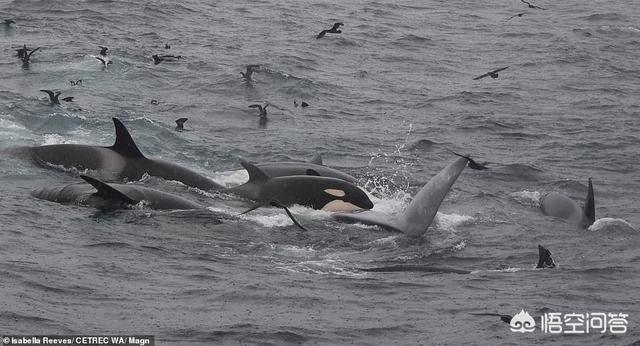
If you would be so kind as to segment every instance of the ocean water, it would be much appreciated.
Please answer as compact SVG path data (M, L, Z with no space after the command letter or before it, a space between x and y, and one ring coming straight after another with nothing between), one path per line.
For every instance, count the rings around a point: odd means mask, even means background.
M548 10L532 10L519 1L286 1L77 1L16 0L0 2L0 19L13 18L17 24L0 28L0 148L3 152L0 162L0 331L6 334L155 334L157 344L364 345L560 344L565 345L631 345L640 341L640 214L640 64L640 4L632 1L537 1ZM210 207L201 212L160 212L139 208L104 214L93 209L38 200L29 194L35 188L78 182L77 173L46 169L5 154L14 146L65 143L112 145L114 115L124 122L144 154L180 163L227 185L242 184L247 175L238 171L240 158L255 162L308 159L320 152L326 164L354 175L375 197L377 211L400 212L419 188L455 158L450 149L490 163L488 171L465 170L448 194L432 227L418 239L376 228L334 222L328 213L295 206L292 211L310 232L302 232L278 209L262 209L237 218L243 207L230 196L188 188L178 183L147 177L133 183L172 192ZM513 315L523 309L535 317L547 312L605 312L629 314L627 334L552 335L544 332L514 333L498 317L474 315L481 312ZM597 222L587 230L541 213L537 199L548 191L560 191L583 203L589 176L594 180ZM403 272L370 274L357 269L401 264L445 266L470 270L471 274ZM538 243L549 248L558 268L535 270ZM23 45L42 47L24 69L13 50ZM40 89L57 89L75 101L52 107ZM269 102L269 122L261 125L251 104ZM316 33L342 21L342 34L315 39ZM249 64L262 65L249 84L238 74ZM151 54L179 54L183 59L154 65ZM106 45L113 63L105 68L93 57ZM498 79L472 80L478 75L506 65ZM174 132L174 119L187 116L186 132ZM308 108L294 108L294 101L310 103Z

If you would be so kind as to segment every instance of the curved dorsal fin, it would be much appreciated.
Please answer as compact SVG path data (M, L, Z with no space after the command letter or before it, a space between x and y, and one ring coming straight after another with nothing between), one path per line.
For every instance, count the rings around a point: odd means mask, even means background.
M254 165L242 159L241 164L247 171L249 175L249 182L264 181L268 180L269 178L261 169Z
M91 177L84 175L80 175L81 178L94 187L98 191L94 194L106 200L117 200L129 204L136 204L136 202L121 192L101 181Z
M587 227L595 222L595 207L594 194L592 182L592 178L589 178L588 183L588 191L584 207L584 216L588 222Z
M312 169L307 169L306 171L306 175L311 176L321 176L316 170Z
M121 121L114 117L113 120L115 126L116 132L116 139L114 144L109 148L124 156L132 158L144 158L144 155L142 154L133 140L126 127L122 123Z
M312 159L307 162L318 165L323 165L323 161L321 155L319 154L315 154L312 158Z

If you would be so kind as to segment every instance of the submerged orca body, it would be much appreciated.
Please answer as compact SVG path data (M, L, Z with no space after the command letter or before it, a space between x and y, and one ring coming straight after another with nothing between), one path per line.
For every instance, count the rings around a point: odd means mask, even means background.
M540 205L544 214L563 218L577 223L584 228L587 228L595 222L595 205L593 187L591 178L588 179L588 190L585 203L582 208L574 201L568 197L559 193L555 192L548 193L540 199Z
M109 179L116 179L139 180L146 173L152 176L160 177L169 180L179 181L186 185L204 190L213 190L222 189L223 187L210 179L192 170L173 163L157 159L146 158L140 151L126 128L117 118L113 118L116 131L116 139L114 145L107 147L71 144L62 144L33 147L26 148L32 159L37 163L44 166L59 166L67 169L74 168L78 170L96 170L101 175Z
M313 175L298 175L271 177L259 167L243 161L242 165L247 171L249 175L249 181L242 185L227 189L226 191L254 201L263 202L269 202L274 201L285 206L289 206L297 204L320 210L333 211L348 211L373 208L373 204L364 192L356 186L346 181L336 178Z
M397 264L399 265L394 265L378 267L364 268L360 268L359 271L372 272L418 272L441 273L470 274L472 271L463 269L415 264ZM539 254L536 269L555 268L556 265L551 256L551 252L541 245L538 245ZM487 314L491 316L496 314ZM496 316L502 316L501 314Z
M376 225L394 231L398 231L406 234L410 236L419 236L426 232L427 229L432 222L441 204L449 190L467 164L469 159L461 157L446 167L429 181L417 194L402 214L398 215L389 215L373 211L364 211L357 213L339 213L332 216L338 220L353 223L361 223L369 225Z
M55 202L66 204L76 204L104 209L118 209L125 208L129 205L134 205L143 201L149 208L162 210L173 209L203 209L204 206L175 195L153 189L127 184L108 184L96 179L81 174L81 178L88 184L82 183L73 184L62 187L49 187L36 190L31 194L35 197Z
M272 162L256 164L255 166L259 168L271 178L283 176L300 175L313 175L325 177L331 177L343 180L355 184L357 183L357 179L349 174L340 171L323 165L322 159L320 155L316 155L308 162Z

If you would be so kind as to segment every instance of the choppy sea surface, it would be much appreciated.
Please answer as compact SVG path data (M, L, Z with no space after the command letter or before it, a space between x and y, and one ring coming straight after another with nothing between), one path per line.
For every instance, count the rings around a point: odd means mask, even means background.
M209 206L202 212L160 212L139 208L111 213L35 199L29 192L42 186L60 186L79 181L77 173L52 170L3 154L0 164L0 330L6 334L155 334L157 344L365 345L496 344L631 345L640 341L640 164L640 3L632 1L534 1L548 10L530 9L520 1L270 1L77 1L16 0L0 2L0 19L13 18L17 24L0 27L0 149L60 143L111 145L115 137L111 117L121 118L146 156L163 158L186 166L229 186L242 183L247 175L238 171L240 158L254 162L306 160L319 152L327 165L348 172L375 195L376 211L399 212L430 178L455 159L450 149L490 163L488 171L464 170L425 235L416 239L377 228L338 223L326 213L295 206L292 211L310 232L300 231L279 209L260 209L244 216L232 196L201 191L148 176L135 183L171 192ZM546 312L605 312L629 314L627 334L552 335L544 332L514 333L498 317L473 315L477 313L515 314L522 309L537 317ZM594 180L597 221L586 231L567 221L543 215L537 201L546 192L559 191L583 203L589 176ZM358 269L401 264L445 266L470 270L471 274L405 272L369 273ZM538 243L548 247L558 265L556 269L535 270ZM42 49L34 54L29 68L23 68L14 51L24 44ZM40 89L57 89L75 101L52 107ZM269 121L262 126L250 104L269 102ZM153 65L151 54L181 54L181 60ZM113 63L105 68L95 58L101 45L107 46ZM249 64L262 65L249 84L238 74ZM506 65L498 79L473 77ZM342 21L342 34L314 35ZM174 119L188 117L185 132L174 132ZM310 103L306 108L294 107L294 101Z

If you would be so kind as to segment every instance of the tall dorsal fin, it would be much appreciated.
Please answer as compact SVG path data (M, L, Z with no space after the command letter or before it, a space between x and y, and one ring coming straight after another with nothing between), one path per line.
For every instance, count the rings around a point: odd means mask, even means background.
M315 154L312 158L312 159L307 162L318 165L323 165L323 161L321 155L319 154Z
M588 223L585 227L588 227L595 222L595 207L594 194L592 182L592 178L589 178L588 183L588 192L586 198L585 204L583 209L584 217Z
M268 180L269 178L266 174L266 173L256 166L242 159L241 164L247 171L249 175L249 182L264 181Z
M307 169L306 171L306 175L311 176L321 176L316 170L312 169Z
M117 200L129 204L136 204L136 202L121 192L101 181L91 177L84 175L80 175L80 177L95 188L97 189L96 195L104 199L109 200Z
M109 148L124 156L132 158L144 158L144 155L142 154L133 140L126 127L122 123L121 121L114 117L113 120L115 126L116 132L116 139L114 144Z

